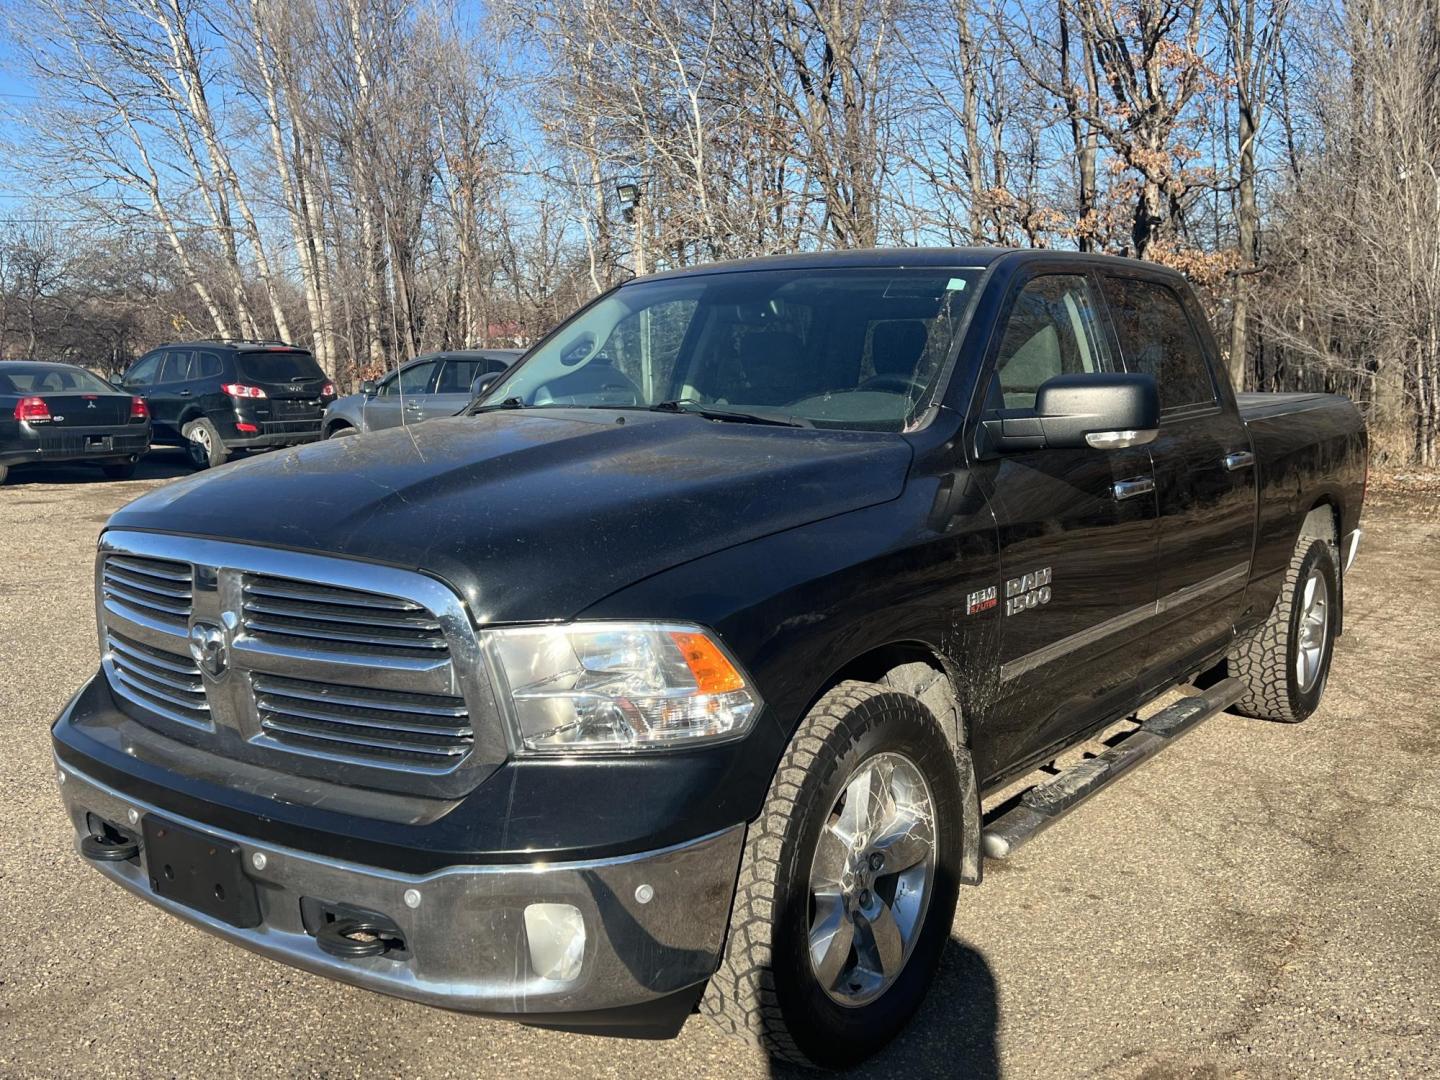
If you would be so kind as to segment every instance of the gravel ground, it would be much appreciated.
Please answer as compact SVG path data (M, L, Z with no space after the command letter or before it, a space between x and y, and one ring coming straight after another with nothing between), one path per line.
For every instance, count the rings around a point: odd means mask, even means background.
M1435 674L1440 664L1440 523L1435 496L1402 484L1376 487L1362 558L1347 585L1349 615L1323 709L1299 728L1218 716L1115 790L1096 798L962 895L948 954L926 1008L902 1038L858 1075L1180 1078L1435 1075L1440 1069L1440 792L1429 771L1440 746ZM674 1043L625 1042L545 1032L426 1009L330 983L232 948L138 902L79 863L54 789L46 728L96 662L90 573L95 535L114 507L182 472L179 456L152 455L132 482L102 482L94 470L16 473L0 493L0 792L0 906L14 960L0 969L0 1074L33 1076L259 1076L748 1077L783 1072L694 1019Z

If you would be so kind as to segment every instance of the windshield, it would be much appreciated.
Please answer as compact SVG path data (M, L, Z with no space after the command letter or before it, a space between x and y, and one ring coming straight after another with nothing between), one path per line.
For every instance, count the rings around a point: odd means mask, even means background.
M324 374L310 353L302 351L286 351L242 352L238 354L237 363L241 376L257 382L284 382L325 378Z
M74 392L96 394L115 393L115 388L88 371L79 368L55 366L6 364L0 366L0 392L34 394Z
M715 413L741 413L840 428L899 431L934 386L958 326L972 300L980 268L758 270L637 283L620 288L573 317L487 394L487 402L643 409L671 402Z

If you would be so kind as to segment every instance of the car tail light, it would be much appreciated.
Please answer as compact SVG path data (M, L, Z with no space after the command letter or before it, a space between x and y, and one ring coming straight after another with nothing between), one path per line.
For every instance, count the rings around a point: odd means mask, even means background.
M335 388L333 382L326 382L322 388L321 393L321 397L331 397L335 396Z
M149 410L144 398L139 396L132 396L131 400L129 417L131 421L143 421L149 417Z
M36 396L29 396L21 399L14 408L14 417L17 421L32 422L42 422L51 420L52 416L47 403L43 398Z
M266 392L261 388L244 384L224 384L221 389L230 397L241 398L263 399L267 397Z
M237 422L235 426L238 432L249 434L254 434L258 433L258 427L254 424L241 422Z

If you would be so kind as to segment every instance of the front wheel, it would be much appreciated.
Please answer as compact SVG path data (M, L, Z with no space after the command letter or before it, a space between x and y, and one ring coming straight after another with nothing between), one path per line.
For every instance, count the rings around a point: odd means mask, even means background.
M1243 715L1287 723L1303 722L1318 707L1328 676L1341 601L1340 583L1332 545L1321 539L1302 537L1293 553L1280 594L1265 624L1233 648L1228 658L1229 672L1244 683L1245 693L1232 708Z
M723 1030L757 1044L776 1057L803 1064L845 1068L874 1053L893 1038L917 1010L933 978L953 918L960 871L961 798L953 753L934 715L915 697L872 684L846 681L821 698L793 737L773 780L762 815L750 831L733 906L726 955L709 985L702 1008Z

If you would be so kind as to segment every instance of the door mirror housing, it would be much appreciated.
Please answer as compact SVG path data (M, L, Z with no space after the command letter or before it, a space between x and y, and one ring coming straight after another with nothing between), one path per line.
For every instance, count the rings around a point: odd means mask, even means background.
M1039 449L1116 449L1150 443L1158 433L1160 405L1156 381L1152 374L1095 372L1054 376L1039 387L1033 409L1000 410L998 416L981 422L982 449L997 453Z
M376 380L368 379L361 382L360 387L360 392L367 397L375 397L377 390Z
M471 382L470 391L472 399L477 399L484 395L495 383L500 378L501 372L492 372L479 375Z

